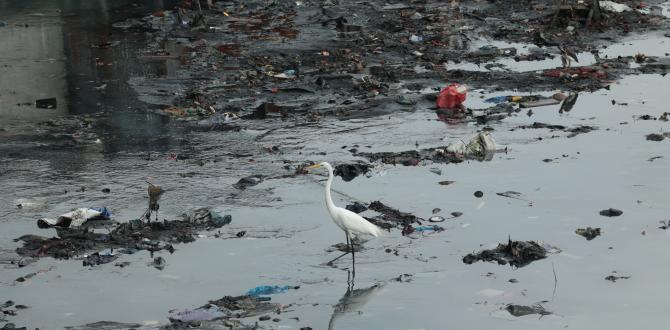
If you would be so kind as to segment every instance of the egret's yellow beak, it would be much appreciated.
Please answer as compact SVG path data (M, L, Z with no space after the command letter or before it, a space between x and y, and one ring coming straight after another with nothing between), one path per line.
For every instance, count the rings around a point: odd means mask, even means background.
M316 164L312 165L305 167L305 169L312 169L319 168L322 166L319 164Z

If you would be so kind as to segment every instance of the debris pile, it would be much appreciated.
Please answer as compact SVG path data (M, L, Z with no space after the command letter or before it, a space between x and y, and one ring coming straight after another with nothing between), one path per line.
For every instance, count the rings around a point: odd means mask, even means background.
M499 244L495 249L485 250L475 253L468 254L463 258L463 262L467 264L471 264L478 261L486 261L490 262L494 261L501 265L509 264L514 267L522 267L527 265L534 261L546 258L547 251L543 246L536 242L532 241L511 241L511 238L507 244Z
M174 252L174 243L187 243L195 241L198 232L218 228L228 223L232 220L229 216L223 216L206 208L194 210L188 214L182 215L182 220L168 220L146 223L139 220L132 220L128 222L118 224L114 229L108 232L98 232L91 230L85 226L78 228L65 228L57 230L58 237L47 238L35 235L24 235L14 240L23 242L23 246L17 248L16 252L21 256L34 257L43 257L47 256L60 259L68 259L89 253L94 253L86 256L83 262L84 266L111 262L119 257L111 251L115 250L119 253L133 253L140 250L146 250L153 252L164 250ZM109 253L102 254L98 252L105 249L111 249Z

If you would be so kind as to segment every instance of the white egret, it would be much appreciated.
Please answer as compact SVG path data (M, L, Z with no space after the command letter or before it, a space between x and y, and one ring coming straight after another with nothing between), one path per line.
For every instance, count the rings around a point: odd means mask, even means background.
M327 209L334 223L345 232L347 244L347 252L327 263L331 266L334 261L351 252L352 254L352 262L355 268L355 258L353 246L352 236L361 234L370 235L377 237L382 234L382 230L359 215L353 212L343 208L335 206L331 197L331 187L334 176L332 166L327 162L325 162L306 167L308 169L325 167L328 172L328 178L325 189L325 200Z

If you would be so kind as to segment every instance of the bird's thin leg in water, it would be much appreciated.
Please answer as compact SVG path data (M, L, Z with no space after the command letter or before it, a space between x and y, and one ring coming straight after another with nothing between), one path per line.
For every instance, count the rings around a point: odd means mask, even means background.
M353 240L351 240L351 244L352 262L352 276L356 277L355 276L355 255L353 243Z
M347 251L341 255L332 260L325 264L332 266L335 261L341 258L349 253L350 253L351 250L349 244L349 238L348 234L346 234L347 246Z

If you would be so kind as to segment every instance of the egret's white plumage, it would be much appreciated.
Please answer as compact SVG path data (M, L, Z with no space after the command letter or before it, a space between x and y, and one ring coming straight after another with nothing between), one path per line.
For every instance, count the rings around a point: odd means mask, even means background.
M359 215L353 212L343 208L335 206L331 197L331 187L334 175L332 166L327 162L323 162L319 164L308 167L311 168L316 168L323 167L327 169L328 173L328 178L325 189L325 197L326 205L332 219L338 227L344 231L348 239L353 235L358 235L362 234L371 235L377 237L382 234L382 230Z

